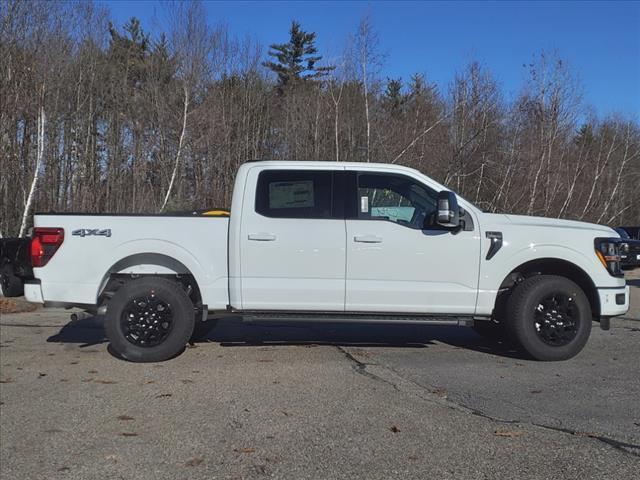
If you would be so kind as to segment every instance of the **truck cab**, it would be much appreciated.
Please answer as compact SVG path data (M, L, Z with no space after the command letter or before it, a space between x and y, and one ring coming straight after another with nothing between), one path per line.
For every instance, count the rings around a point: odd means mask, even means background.
M584 348L594 319L607 329L610 317L627 312L629 295L619 264L619 235L608 227L565 220L487 213L415 169L389 164L322 162L266 162L248 162L238 169L229 217L194 217L103 215L35 215L35 232L59 228L64 238L44 265L33 269L36 281L25 287L29 299L47 304L78 305L106 313L108 338L119 353L132 361L165 360L182 348L201 319L223 312L251 317L363 321L446 323L473 325L484 335L506 335L527 354L543 361L570 358ZM102 254L97 258L88 254L97 248Z

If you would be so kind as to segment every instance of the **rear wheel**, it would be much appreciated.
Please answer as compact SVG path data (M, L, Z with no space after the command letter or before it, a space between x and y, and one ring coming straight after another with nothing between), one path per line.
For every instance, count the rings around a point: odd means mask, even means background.
M507 327L510 337L527 353L537 360L546 361L554 361L572 358L582 350L588 340L591 329L592 315L589 302L581 288L569 279L552 275L538 275L527 279L515 288L508 301L507 308Z
M5 265L0 272L0 282L2 293L5 297L16 297L24 295L24 287L21 278L15 275L11 266L9 265Z
M153 362L167 360L178 354L186 345L194 329L195 314L193 303L180 284L163 278L148 277L130 281L117 291L109 303L106 318L106 333L113 350L124 359L135 362Z

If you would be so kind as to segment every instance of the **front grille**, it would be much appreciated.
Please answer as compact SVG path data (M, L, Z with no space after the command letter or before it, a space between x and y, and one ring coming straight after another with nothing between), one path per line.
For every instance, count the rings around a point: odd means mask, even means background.
M629 244L629 253L640 253L640 244Z

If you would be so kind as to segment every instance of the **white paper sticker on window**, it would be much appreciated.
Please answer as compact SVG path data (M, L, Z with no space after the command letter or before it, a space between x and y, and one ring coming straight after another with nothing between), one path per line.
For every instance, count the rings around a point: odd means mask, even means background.
M369 211L369 203L368 196L362 196L361 199L361 213L368 213Z
M273 209L286 208L309 208L314 206L314 185L312 180L298 180L300 181L276 182L269 183L269 208Z

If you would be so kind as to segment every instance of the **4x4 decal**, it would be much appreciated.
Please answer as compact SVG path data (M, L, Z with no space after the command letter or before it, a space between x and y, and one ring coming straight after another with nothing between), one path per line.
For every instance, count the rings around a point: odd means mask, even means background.
M111 237L111 229L78 229L72 231L72 235L75 236L85 237L86 236L102 236Z

